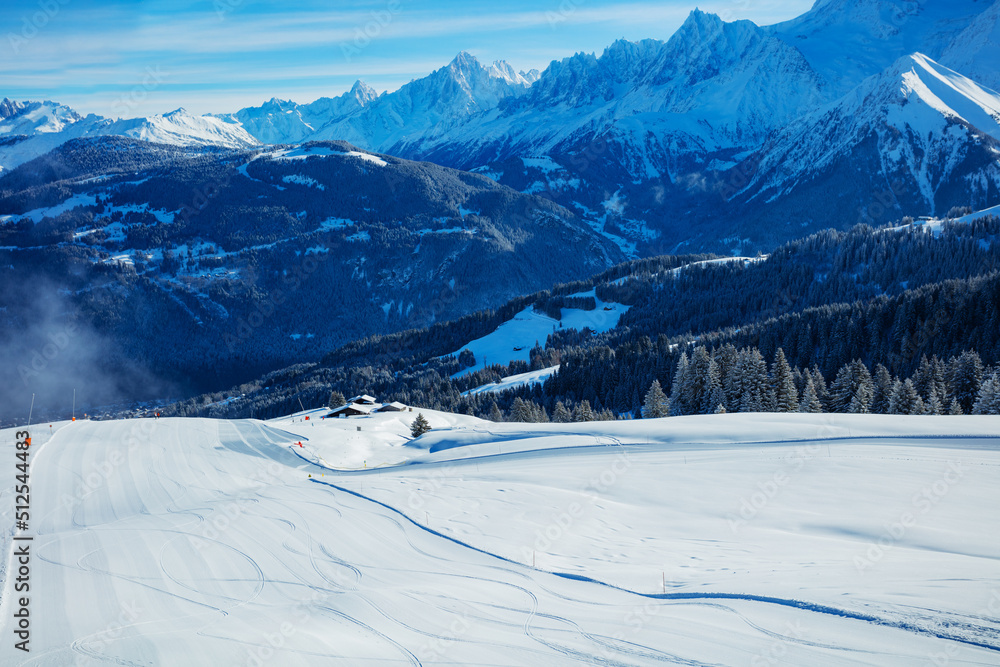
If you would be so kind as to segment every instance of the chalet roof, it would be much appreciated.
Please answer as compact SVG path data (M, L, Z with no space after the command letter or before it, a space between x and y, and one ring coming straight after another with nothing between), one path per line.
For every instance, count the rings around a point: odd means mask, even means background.
M366 394L355 396L349 399L348 403L373 404L376 402L376 398Z
M395 401L384 405L379 408L379 411L406 411L407 406L399 402Z
M370 414L376 410L377 406L373 405L368 405L356 403L348 403L331 411L328 416L336 415L342 412L351 411L359 412L365 414Z

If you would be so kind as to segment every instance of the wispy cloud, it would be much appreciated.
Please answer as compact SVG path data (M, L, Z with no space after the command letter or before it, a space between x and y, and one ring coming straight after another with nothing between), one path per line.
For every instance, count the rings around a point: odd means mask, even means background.
M158 0L124 5L100 0L52 1L59 9L27 38L23 27L39 10L38 1L15 0L0 7L0 22L9 32L0 32L0 95L77 101L82 111L106 112L105 99L139 81L149 67L170 73L157 95L151 95L135 113L166 111L166 99L180 99L187 90L193 101L183 105L195 112L234 110L226 105L251 97L258 100L321 91L328 96L344 91L359 77L380 89L391 89L446 64L459 50L471 50L483 60L506 59L519 69L544 68L550 61L580 51L600 51L618 37L668 39L694 6L694 0L618 3L596 0L518 0L500 5L479 0L441 0L432 3L395 0L340 2L333 8L318 1L304 0L291 6L255 0L227 0L172 3ZM748 18L763 24L792 17L811 6L811 0L719 0L699 5L729 20Z

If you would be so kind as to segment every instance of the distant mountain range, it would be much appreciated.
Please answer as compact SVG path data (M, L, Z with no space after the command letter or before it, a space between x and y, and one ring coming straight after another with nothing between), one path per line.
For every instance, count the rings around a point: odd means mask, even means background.
M505 61L486 66L464 51L446 66L381 96L361 80L346 94L302 104L277 99L230 114L194 117L182 109L160 116L119 121L80 115L59 104L4 101L0 106L0 168L10 169L70 139L114 134L173 145L242 148L263 144L295 144L316 140L343 140L363 149L479 172L523 192L540 194L585 216L600 218L609 235L635 256L682 248L734 252L772 245L818 228L871 218L880 223L906 215L937 215L958 204L982 208L999 203L995 142L1000 139L994 119L1000 112L994 88L1000 87L1000 3L983 0L818 0L810 12L785 23L762 27L745 20L729 22L695 9L670 40L616 41L599 56L581 53L552 63L542 72L517 72ZM948 89L946 101L935 100L936 81ZM911 101L920 107L919 118L909 118ZM929 139L922 132L955 128Z

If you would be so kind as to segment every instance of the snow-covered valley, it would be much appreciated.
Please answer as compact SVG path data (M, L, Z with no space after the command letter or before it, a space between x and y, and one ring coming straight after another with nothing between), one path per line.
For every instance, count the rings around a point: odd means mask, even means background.
M750 414L571 424L500 424L417 408L413 411L325 421L317 410L267 422L173 419L45 424L32 428L31 479L31 540L31 664L518 664L985 665L996 664L1000 647L1000 544L995 533L1000 495L1000 421L995 417L921 417ZM5 571L13 568L13 480L3 485ZM13 579L5 576L1 614L5 637L12 633ZM408 425L420 410L435 430L411 441ZM5 641L3 663L24 662Z

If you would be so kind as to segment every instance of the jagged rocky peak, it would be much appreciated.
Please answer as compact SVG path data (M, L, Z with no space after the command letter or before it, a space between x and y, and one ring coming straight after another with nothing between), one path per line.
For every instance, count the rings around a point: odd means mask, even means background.
M4 119L9 118L18 114L26 108L26 103L19 102L5 97L0 104L0 119Z
M523 70L519 72L522 77L530 84L534 84L541 76L541 72L537 69L533 69L526 71Z
M363 106L366 106L379 97L377 91L365 82L359 79L354 84L352 88L349 92L350 96Z

